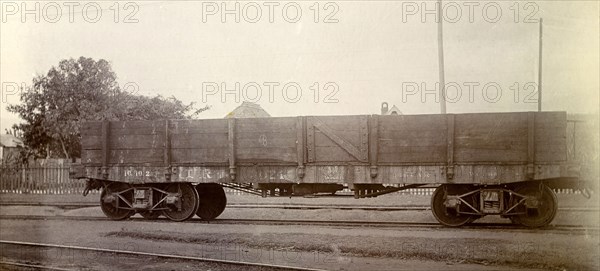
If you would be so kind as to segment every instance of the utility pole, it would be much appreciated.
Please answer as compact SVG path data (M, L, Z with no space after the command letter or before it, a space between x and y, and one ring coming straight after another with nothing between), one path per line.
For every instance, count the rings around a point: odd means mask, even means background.
M542 24L543 20L541 17L539 20L539 44L538 69L538 102L537 100L538 106L538 112L542 112L542 39L543 41L542 34Z
M438 9L438 17L437 15L438 23L438 46L439 68L439 82L440 90L439 94L441 114L446 114L446 104L444 69L444 64L443 41L443 27L442 23L443 21L442 4L442 0L438 0L437 5L438 3L437 11Z

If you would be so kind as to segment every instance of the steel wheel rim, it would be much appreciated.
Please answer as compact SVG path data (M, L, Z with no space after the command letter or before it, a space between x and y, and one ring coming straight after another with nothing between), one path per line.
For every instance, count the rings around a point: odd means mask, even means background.
M529 184L516 188L515 192L525 195L533 195L541 193L541 196L537 199L540 200L541 207L538 208L540 214L536 216L518 215L513 218L513 221L524 226L533 228L546 226L551 223L555 216L558 208L556 195L551 189L544 185L540 190L538 184L533 185Z
M225 193L222 187L218 184L200 184L195 187L200 197L199 207L196 213L198 216L204 220L212 220L219 216L224 210L226 206L227 201Z
M463 190L468 190L466 187L462 188L459 186L441 185L437 187L432 196L431 205L431 209L434 216L438 222L444 225L452 227L456 227L464 225L471 222L475 220L476 218L470 215L452 215L446 213L446 208L443 204L446 191L447 189L449 195L454 195L463 194L469 191L460 191Z
M199 203L199 197L197 192L191 184L187 183L178 183L169 185L165 190L168 192L174 193L180 191L181 191L181 210L164 210L163 213L166 217L173 221L184 221L194 216L198 209Z
M114 183L110 184L102 190L100 198L100 203L101 209L105 215L109 218L113 220L121 220L126 219L132 216L134 212L130 210L122 209L117 208L109 204L104 202L104 198L107 194L124 190L130 188L127 184ZM124 206L126 204L120 199L117 200ZM125 197L126 195L130 193L126 193Z

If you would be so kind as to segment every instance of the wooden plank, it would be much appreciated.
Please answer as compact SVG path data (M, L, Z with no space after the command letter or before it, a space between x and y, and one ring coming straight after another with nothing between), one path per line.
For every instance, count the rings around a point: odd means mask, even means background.
M170 124L170 128L173 134L186 134L219 133L227 133L228 129L228 124L227 120L223 119L210 119L206 120L172 120Z
M359 149L350 142L343 136L339 135L318 119L314 118L313 123L314 127L319 130L333 141L340 147L354 157L359 161L367 161L367 153L363 150Z
M455 144L454 161L459 162L509 162L514 161L519 162L526 158L527 148L527 116L521 113L494 113L492 114L465 114L455 115Z
M267 148L267 152L265 148L248 148L238 149L236 155L236 162L248 162L257 163L261 161L289 162L297 162L296 151L296 147L282 148Z
M327 126L330 130L343 132L354 131L358 131L361 127L361 122L356 120L358 120L365 115L349 115L345 116L326 116L310 117L310 123L314 123L314 120L318 120L321 123Z
M271 131L275 132L280 131L293 131L295 128L296 122L293 117L289 117L285 118L255 118L241 119L238 124L236 128L242 133L244 133L240 131Z
M192 163L196 164L211 163L222 163L227 164L229 160L228 159L228 148L213 148L193 149L172 149L171 153L172 159L172 164L183 164Z
M158 131L163 131L164 129L164 120L137 120L133 121L110 121L111 129L133 130L148 128L154 128Z
M445 148L444 146L442 149L432 149L429 147L425 147L421 149L417 147L406 147L402 148L394 148L388 151L380 151L379 156L379 162L382 163L445 163L447 156Z
M100 135L102 130L102 122L100 121L92 121L88 122L84 122L81 127L80 129L80 133L83 138L83 136L94 135Z
M173 149L190 148L228 148L228 137L227 133L207 133L205 134L171 134L171 146Z
M337 146L339 149L340 147L338 143L337 143L323 132L319 130L315 130L314 140L315 142L315 146L316 148L325 147L333 147ZM360 136L358 132L359 131L354 131L351 133L344 133L344 139L350 144L354 146L358 146L360 142Z
M403 115L399 116L380 116L380 132L389 131L409 131L432 130L445 130L445 123L446 121L443 115Z
M414 139L419 139L423 138L425 140L429 140L438 142L440 141L444 141L447 132L445 128L443 129L437 129L433 130L431 129L423 130L425 129L419 130L389 130L379 131L379 138L392 139L407 139L405 140Z
M386 152L379 152L379 160L380 164L391 164L406 163L417 164L444 163L446 159L446 154L445 150L435 150L429 151L412 147L414 148L396 148L395 151L393 150Z
M296 142L297 136L295 132L293 133L249 133L241 134L241 131L238 131L236 141L238 149L248 148L265 147L296 147Z
M535 151L535 162L563 162L567 161L567 150L565 145L558 146L557 145L548 148L544 148L544 146L539 146Z
M346 151L337 146L333 147L318 147L315 151L315 162L333 162L337 161L344 162L357 162L357 159Z
M522 162L527 162L527 152L523 151L519 149L501 149L483 150L479 148L475 149L469 148L456 148L455 151L455 162Z
M397 138L382 138L378 141L382 148L395 147L409 147L414 146L425 147L429 146L434 147L443 147L447 146L445 140L446 140L445 136L441 135L438 135L430 137L423 137L422 139L416 138L407 138L403 139Z
M112 164L121 164L144 163L156 163L163 164L163 149L135 149L133 150L110 150L107 156L108 158L107 165ZM102 150L83 150L82 153L82 163L87 164L102 164L104 155Z
M164 135L164 126L159 128L155 127L146 127L126 129L112 129L111 127L111 136L115 136L134 135Z
M164 135L127 135L115 136L111 134L109 142L109 149L132 149L155 148L163 148L164 142ZM91 150L96 149L102 149L102 136L96 135L98 136L88 136L82 137L81 144L83 150L87 149Z

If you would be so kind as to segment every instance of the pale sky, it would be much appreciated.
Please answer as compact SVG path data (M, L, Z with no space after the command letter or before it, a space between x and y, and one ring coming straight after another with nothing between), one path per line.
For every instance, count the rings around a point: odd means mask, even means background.
M17 116L7 113L6 105L20 103L9 84L30 84L35 74L44 74L63 59L85 57L109 60L121 86L139 86L138 94L172 96L184 101L211 105L212 109L201 114L201 118L222 118L246 98L259 104L273 116L364 114L378 114L381 102L393 103L405 114L440 113L433 94L426 95L424 100L414 91L433 90L438 77L437 25L433 14L424 13L423 8L433 9L435 2L353 1L327 2L305 1L288 2L212 2L180 1L170 2L148 1L125 7L125 2L86 2L74 7L70 23L68 3L60 2L55 6L39 1L40 23L35 22L35 14L23 14L23 8L35 10L35 2L3 2L0 30L0 80L3 84L0 114L0 131L19 121ZM599 105L599 1L538 1L526 6L526 2L507 1L491 2L444 2L444 31L445 75L449 93L453 101L447 104L448 113L526 111L538 110L533 89L538 77L538 18L543 17L543 109L567 111L571 113L597 113ZM238 102L232 93L222 99L221 95L206 92L223 85L233 93L241 94ZM226 14L222 22L222 3L232 11L238 3L240 22L235 23L235 14ZM101 6L101 16L94 23L95 5ZM296 98L295 87L282 88L286 85L301 87L302 95ZM262 96L256 97L256 85L261 86ZM456 97L456 85L461 86L462 96ZM300 7L302 16L296 19L295 7ZM496 87L501 88L501 96L496 97ZM87 13L82 10L85 3L94 3L87 6ZM256 17L257 6L261 11L261 17ZM234 89L237 82L240 86L239 92ZM315 97L315 89L319 89L319 96ZM270 6L274 14L269 18ZM283 7L288 3L285 16ZM271 94L268 85L274 86Z

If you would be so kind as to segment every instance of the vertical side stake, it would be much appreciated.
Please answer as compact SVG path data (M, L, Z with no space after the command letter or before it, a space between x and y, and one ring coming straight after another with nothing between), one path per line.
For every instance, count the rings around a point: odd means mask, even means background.
M528 161L527 168L527 172L526 174L528 179L533 180L535 176L535 171L534 167L535 159L535 112L529 112L528 115L528 153L527 157Z
M169 128L170 123L168 119L166 120L165 121L165 131L164 152L163 157L165 169L164 175L166 180L169 181L171 180L172 171L171 162L171 145L170 126Z
M298 166L297 171L297 177L300 179L304 178L305 174L305 165L304 167L305 159L305 141L304 137L305 131L304 121L304 117L300 116L296 118L297 146L297 162Z
M378 143L379 139L378 135L379 129L379 118L376 114L369 117L369 133L368 137L369 143L369 155L370 173L370 177L375 179L378 175Z
M228 136L229 158L229 173L231 181L235 180L236 176L235 155L235 118L229 118L228 121Z
M109 175L108 171L108 167L110 154L110 122L108 121L103 121L102 124L102 162L101 175L102 179L108 179Z
M454 177L454 152L455 130L455 116L451 114L447 115L447 158L446 175L448 180L453 179Z

